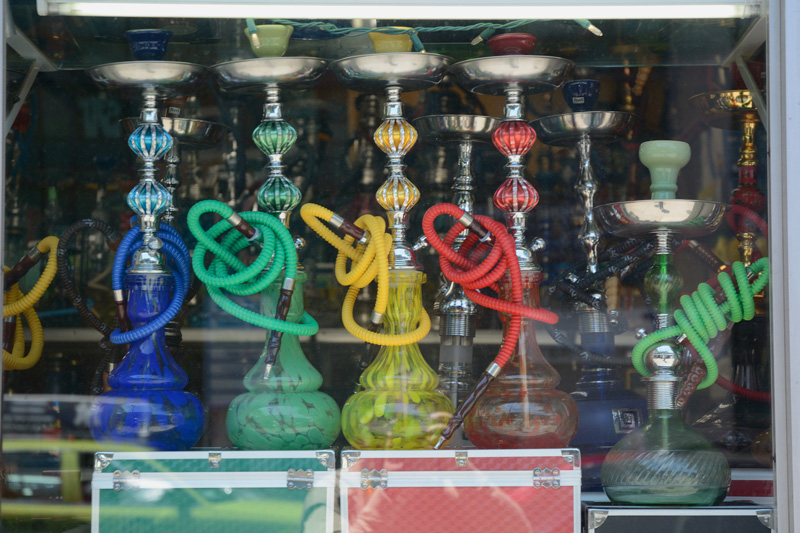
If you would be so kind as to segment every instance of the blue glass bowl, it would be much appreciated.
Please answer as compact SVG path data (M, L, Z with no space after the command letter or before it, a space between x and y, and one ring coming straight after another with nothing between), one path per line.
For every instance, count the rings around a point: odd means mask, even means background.
M173 33L167 30L147 29L141 29L139 30L131 30L124 33L128 40L134 56L137 60L159 60L163 58L166 53L167 44Z
M585 80L576 80L563 84L563 94L567 104L573 112L583 112L592 110L599 96L600 82L596 80L583 79Z

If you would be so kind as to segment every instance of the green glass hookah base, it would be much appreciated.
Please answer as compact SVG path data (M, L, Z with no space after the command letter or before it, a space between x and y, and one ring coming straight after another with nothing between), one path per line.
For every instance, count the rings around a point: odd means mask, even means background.
M243 450L311 450L325 448L331 445L338 436L340 429L340 416L338 406L330 396L319 391L290 393L261 391L245 393L235 398L229 407L226 421L227 433L234 445Z

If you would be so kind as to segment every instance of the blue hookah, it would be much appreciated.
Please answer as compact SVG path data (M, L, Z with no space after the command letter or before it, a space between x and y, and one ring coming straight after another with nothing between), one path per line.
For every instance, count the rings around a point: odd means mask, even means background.
M94 403L89 424L94 440L133 444L161 450L186 450L198 442L204 427L204 410L198 399L182 389L188 384L188 376L173 358L166 344L165 326L178 315L189 288L191 261L189 251L176 230L167 225L159 226L159 218L171 204L171 194L155 177L155 161L169 152L174 140L161 124L156 105L156 91L146 87L140 125L128 138L128 145L143 161L140 181L128 194L127 203L134 212L138 223L123 238L116 253L112 273L112 287L116 303L117 318L121 327L110 334L110 341L117 345L130 345L120 364L108 375L108 384L113 389L98 396Z

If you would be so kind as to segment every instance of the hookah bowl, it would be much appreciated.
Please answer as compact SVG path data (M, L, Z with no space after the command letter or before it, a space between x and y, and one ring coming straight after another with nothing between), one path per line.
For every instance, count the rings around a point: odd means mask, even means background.
M489 47L493 55L497 56L512 55L526 55L531 53L538 39L533 35L525 33L506 33L496 35L487 40L486 43Z
M646 423L622 438L609 452L602 467L601 476L604 489L613 503L633 505L714 505L725 497L730 481L730 470L724 455L701 435L683 422L675 400L677 389L686 379L686 357L681 348L670 339L665 339L653 347L645 358L645 364L652 374L647 380L649 417ZM645 281L647 291L656 303L656 317L660 330L671 326L675 302L682 290L682 279L672 263L672 238L691 238L714 232L722 222L727 206L719 203L694 200L655 199L609 204L597 207L594 212L601 227L616 236L654 235L657 242L655 262ZM653 161L651 157L645 156L642 160Z
M598 80L585 79L571 81L564 84L563 89L564 96L567 104L573 112L583 112L592 110L599 96L600 84Z
M257 38L254 38L249 29L245 27L244 32L250 43L251 48L254 54L259 58L272 57L279 57L284 55L288 47L289 40L294 30L293 26L276 24L256 25L256 32Z
M439 281L436 308L441 316L439 331L440 335L439 364L437 371L439 378L438 391L449 397L454 406L459 407L475 384L472 368L473 340L475 333L475 316L478 311L477 304L468 299L460 285L446 279L442 274ZM453 203L470 215L474 212L473 178L471 168L473 146L475 142L488 143L501 120L493 117L470 115L432 115L414 119L413 124L426 142L439 146L456 145L459 151L458 168L453 184ZM463 431L449 441L450 447L470 445ZM455 250L463 243L465 235L456 237Z
M350 397L342 409L342 431L352 446L363 449L417 449L434 447L454 408L449 399L435 390L438 380L436 373L425 361L416 342L403 341L420 332L421 325L416 327L424 311L421 304L421 286L425 279L413 250L406 241L409 212L419 200L419 189L404 175L402 159L417 140L417 132L403 117L401 91L415 91L431 87L443 80L452 59L438 54L399 52L356 56L335 61L329 66L344 86L352 90L371 93L385 92L387 98L383 121L374 134L375 143L388 157L388 178L378 189L376 196L378 202L387 212L393 242L389 270L389 298L385 317L373 317L373 324L379 327L381 318L386 333L398 336L398 345L382 346L375 359L360 376L361 391Z
M141 29L126 31L124 36L128 39L131 50L136 60L144 61L161 60L166 53L168 41L173 36L171 31L155 29Z
M248 392L236 397L229 406L226 424L228 436L237 447L244 449L294 450L324 448L331 445L340 433L340 413L336 402L328 395L319 391L323 376L306 360L297 335L269 331L263 352L258 361L243 379ZM318 83L327 66L324 60L305 57L265 57L258 59L229 62L210 67L221 87L226 90L263 92L266 98L263 120L253 133L253 141L269 158L268 177L256 196L261 209L275 216L288 228L291 212L300 202L301 192L283 173L283 155L291 149L297 137L296 131L283 117L279 90L310 88ZM298 322L304 313L303 288L307 275L299 265L295 288L292 293L287 315L277 318L290 322ZM261 293L261 314L269 315L278 313L285 283L285 275L280 277ZM277 353L271 353L277 344Z

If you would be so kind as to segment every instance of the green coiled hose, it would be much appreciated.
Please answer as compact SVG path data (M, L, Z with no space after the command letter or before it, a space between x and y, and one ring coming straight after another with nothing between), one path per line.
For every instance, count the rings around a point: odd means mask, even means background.
M769 260L765 257L756 261L748 269L740 262L733 263L732 268L736 281L735 285L728 272L721 272L717 277L727 301L719 304L715 301L715 291L707 283L701 283L696 292L681 297L680 302L682 308L673 313L677 325L653 332L636 344L632 353L632 362L637 371L644 376L652 374L645 365L644 356L654 345L674 337L685 335L704 361L708 373L699 385L698 389L706 388L716 381L719 373L715 359L706 343L727 327L727 321L736 322L753 319L755 312L754 295L762 291L769 281ZM758 275L751 284L748 278L748 272Z
M266 213L251 211L239 213L239 217L259 231L253 239L261 242L262 248L255 261L248 267L236 257L237 253L251 244L251 240L236 230L231 220L238 216L228 205L214 200L204 200L194 205L187 214L188 228L198 241L192 257L192 267L199 280L205 284L212 299L219 307L236 318L262 328L280 331L291 335L308 336L316 334L319 329L317 322L305 311L299 323L288 322L265 316L243 307L229 299L222 291L239 296L256 294L262 291L277 279L285 268L285 279L295 280L298 264L293 240L290 233L278 219ZM224 218L206 231L200 223L200 217L208 212L220 215ZM207 269L204 263L207 252L213 254L214 258Z

